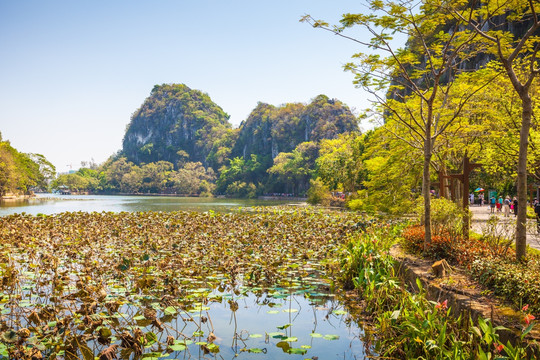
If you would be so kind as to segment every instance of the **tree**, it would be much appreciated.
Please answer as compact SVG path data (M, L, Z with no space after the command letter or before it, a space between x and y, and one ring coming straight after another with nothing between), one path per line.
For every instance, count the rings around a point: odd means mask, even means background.
M321 140L320 145L319 156L316 161L317 169L317 173L323 182L331 190L341 190L347 192L355 192L360 189L361 183L365 178L365 171L363 163L364 147L365 149L364 136L357 133L348 133L339 135L337 139L329 139Z
M188 162L180 169L178 171L171 174L170 179L172 183L172 188L176 193L189 195L192 194L198 194L211 191L210 183L214 182L215 178L215 175L212 168L205 169L201 162L192 163Z
M266 171L270 174L275 175L277 181L285 185L285 192L289 192L288 185L292 193L296 195L302 195L308 190L309 182L315 172L315 160L317 159L319 151L317 144L314 142L305 142L300 144L290 153L282 152L274 159L274 165Z
M39 184L37 185L45 189L46 189L49 183L55 178L56 174L56 170L55 166L46 159L44 155L40 154L28 154L29 158L35 163L39 166L39 170L41 177Z
M397 138L385 128L391 125L391 122L371 132L365 141L365 153L363 157L363 166L366 172L363 184L365 189L359 190L352 202L362 206L354 205L366 211L379 211L392 214L401 214L410 212L419 196L422 178L422 149L412 149L404 142Z
M475 92L462 94L457 100L459 105L448 111L448 96L453 84L452 80L462 64L483 50L477 46L477 33L460 30L464 22L452 19L444 12L440 0L424 0L418 9L415 2L397 2L389 0L374 0L369 2L372 14L344 14L338 26L331 26L308 15L301 19L312 25L353 41L371 52L352 55L358 62L346 64L345 69L355 73L355 84L366 89L374 98L379 114L386 118L391 117L408 130L414 141L408 143L412 146L421 145L423 152L422 194L424 198L425 216L425 249L431 242L430 169L434 146L437 139L459 116L461 109ZM371 35L371 40L364 40L345 35L345 30L359 25ZM396 48L392 41L395 33L406 36L408 40L406 48Z
M220 174L217 183L216 191L219 193L238 196L242 196L255 197L259 183L258 180L261 179L261 174L265 171L256 154L251 154L250 159L246 160L240 156L229 160L229 166L225 166L220 169Z
M172 163L165 161L159 161L153 163L145 164L141 166L142 178L142 183L141 187L144 192L155 193L166 193L168 188L169 176L173 170L174 167Z
M8 193L19 194L27 194L32 188L39 187L46 187L44 173L48 170L44 167L55 169L42 155L38 155L21 153L11 146L10 141L0 141L0 197Z
M130 172L135 165L131 162L127 161L126 157L120 157L117 159L109 159L103 166L103 170L105 174L104 178L106 183L106 189L114 191L120 191L124 175Z
M496 57L501 64L514 89L521 101L521 123L519 140L519 154L517 168L518 209L516 231L516 258L521 261L526 255L526 214L527 192L527 160L529 136L533 111L533 103L531 93L531 88L540 71L538 53L540 49L540 38L537 33L540 28L540 2L533 0L488 0L478 4L474 0L471 5L460 2L449 2L444 6L447 13L452 15L456 21L464 24L467 28L467 34L471 30L476 34L482 37L487 45L486 52ZM511 30L522 27L521 33L515 33Z

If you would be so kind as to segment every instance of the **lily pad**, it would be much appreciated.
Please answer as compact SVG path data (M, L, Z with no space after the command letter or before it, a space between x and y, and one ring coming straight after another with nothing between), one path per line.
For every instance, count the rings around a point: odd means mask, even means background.
M327 340L338 340L340 338L339 335L333 335L327 334L326 336L325 334L323 338Z

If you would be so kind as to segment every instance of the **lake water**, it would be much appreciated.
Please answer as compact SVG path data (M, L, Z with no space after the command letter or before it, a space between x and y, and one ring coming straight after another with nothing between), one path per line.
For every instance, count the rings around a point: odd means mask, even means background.
M81 211L86 212L123 212L158 211L195 211L200 212L211 211L232 211L240 207L284 205L299 202L289 199L273 199L269 200L255 199L236 199L214 198L180 197L156 196L75 195L39 194L34 198L28 199L0 201L0 216L23 212L31 215L44 214L50 215L65 212Z
M118 329L132 329L138 327L148 334L155 333L157 344L148 344L143 350L144 358L155 360L184 359L344 359L348 360L368 358L372 350L368 350L363 342L364 332L353 319L347 308L330 289L329 281L314 274L300 279L298 270L290 270L291 274L286 286L277 284L267 289L240 287L223 291L207 288L211 278L202 280L195 278L185 279L182 283L185 293L182 307L160 306L158 300L143 294L137 294L115 284L116 278L107 278L109 293L104 301L120 300L124 304L115 322ZM0 202L0 216L18 213L51 215L66 212L97 212L190 211L203 212L207 211L224 212L235 211L242 207L261 206L272 206L299 203L293 199L260 200L140 196L56 195L44 194L32 199ZM21 282L23 304L19 302L20 312L35 308L35 303L48 303L47 299L24 293L35 287L34 275ZM141 313L141 308L151 306L156 309L158 317L163 324L164 330L158 331ZM16 311L1 303L0 310L4 316L17 315ZM169 352L162 346L171 335L176 339ZM299 265L306 275L314 264ZM120 359L134 359L133 354L120 355ZM21 274L32 275L32 271L21 271ZM120 343L118 338L112 337L113 342ZM209 336L216 336L209 344ZM97 344L89 342L93 349ZM74 303L72 307L80 306Z

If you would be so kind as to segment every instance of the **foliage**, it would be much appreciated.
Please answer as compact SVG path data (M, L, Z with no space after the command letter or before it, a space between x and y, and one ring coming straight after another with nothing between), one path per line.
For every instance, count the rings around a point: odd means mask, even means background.
M81 169L75 173L66 174L62 174L57 177L51 184L52 189L57 189L63 186L67 187L73 192L97 192L99 189L99 180L97 177L97 172L93 171L89 171L89 169Z
M502 296L513 304L517 308L521 308L524 304L529 304L530 311L537 316L540 316L540 282L537 275L540 271L540 259L537 257L532 257L523 263L517 263L509 256L492 256L477 257L471 266L471 272L476 279L481 283L485 285L496 294Z
M122 153L128 160L140 166L144 163L166 161L176 165L182 158L178 151L182 151L189 156L190 162L201 162L206 167L215 165L215 171L223 161L222 157L229 153L231 144L234 134L228 121L229 117L219 106L212 102L209 96L197 90L193 90L182 84L165 84L154 86L150 96L146 99L141 107L133 115L124 136Z
M247 161L254 156L259 160L261 172L257 174L256 179L244 179L243 182L252 183L257 187L259 192L276 193L305 193L309 181L315 168L314 161L317 156L313 151L315 147L300 144L305 143L315 144L324 139L334 139L341 133L358 131L357 120L346 105L337 100L329 98L323 95L319 95L308 104L290 103L277 107L260 102L240 126L237 139L231 152L231 158L241 158ZM300 167L297 171L293 168L298 162ZM224 191L223 187L218 184L218 188L220 192ZM295 184L288 187L288 179Z
M352 197L361 200L363 211L379 211L391 214L406 214L411 213L418 195L415 190L419 189L419 184L421 177L421 159L416 151L412 151L402 142L392 136L385 128L381 127L368 134L366 141L366 150L364 162L364 167L367 175L363 183L365 189L360 190Z
M312 25L353 41L362 46L364 52L353 54L354 62L345 65L345 69L351 71L355 76L354 83L371 94L377 106L375 110L380 118L384 118L385 125L390 124L387 128L395 137L404 141L410 146L423 152L422 191L425 207L425 247L429 245L432 237L430 199L432 158L439 138L460 120L462 110L475 93L482 90L492 79L482 77L470 86L461 88L456 94L454 90L454 77L487 48L476 32L468 27L467 15L450 17L447 11L441 11L444 4L436 0L427 0L419 4L412 2L397 2L390 0L368 0L369 11L354 14L348 13L343 15L339 25L331 26L327 23L307 15L301 19ZM355 27L363 28L372 37L368 40L347 35L347 30ZM407 41L405 48L395 48L392 40L397 33L406 37ZM455 5L466 7L465 3L459 2Z
M535 317L525 314L526 324L521 335L521 342L515 345L509 343L502 345L497 332L504 327L494 327L490 321L479 318L475 325L472 320L460 317L453 317L448 299L435 303L427 300L420 279L416 283L418 294L410 294L394 275L394 263L387 250L399 236L401 226L397 227L379 227L375 226L368 229L366 233L345 245L342 257L342 280L345 285L354 284L366 309L375 318L377 339L376 348L381 356L403 359L421 358L428 359L468 359L473 358L488 359L505 354L512 359L522 358L527 352L528 344L523 340L536 323L529 321Z
M465 214L464 210L459 205L452 201L444 198L440 198L431 200L432 214L431 221L435 233L448 233L451 237L456 237L462 234L463 218ZM422 223L424 218L424 208L423 203L418 203L415 211L418 217L418 223Z
M212 193L214 188L215 174L211 168L205 169L200 162L185 162L176 172L172 163L163 161L138 166L123 157L115 159L111 159L96 170L83 168L72 174L62 174L51 184L52 188L58 188L63 185L68 187L72 192L108 193L112 192L127 193L150 193L196 195L204 194L208 196Z
M522 263L515 262L515 251L508 248L508 244L493 239L492 235L488 235L481 238L472 238L466 239L452 235L444 230L434 235L432 243L428 249L424 251L423 244L424 231L422 226L410 226L403 230L403 244L405 248L414 253L421 253L425 256L432 259L445 259L451 263L457 264L469 270L475 279L498 295L513 303L518 309L525 304L530 304L531 312L536 315L540 315L540 283L537 276L540 269L540 259L536 256L530 255L530 259Z
M21 153L11 146L10 141L0 141L0 198L8 193L15 194L25 194L34 189L47 189L48 183L55 171L54 167L43 155L37 154L27 154Z
M245 121L240 126L238 138L232 152L232 156L241 156L248 159L252 153L260 157L269 157L273 159L281 152L290 152L302 142L319 141L323 139L334 139L341 133L358 131L357 120L346 105L335 99L330 99L324 95L319 95L308 104L290 103L277 107L262 103L258 104Z
M285 288L303 289L306 284L320 282L317 278L324 275L327 262L334 258L340 246L362 218L352 213L335 214L307 209L279 210L252 209L248 212L223 214L215 213L160 212L114 213L65 213L52 216L31 216L22 214L0 217L0 308L3 326L0 332L0 357L19 358L110 358L133 359L167 356L175 351L188 351L219 350L213 342L221 329L213 325L208 312L212 303L227 304L233 317L243 295L248 291L256 293L261 302L289 295ZM302 295L317 297L326 296L311 290ZM235 337L242 339L242 330L235 329ZM209 338L199 346L202 335Z
M485 242L472 237L468 239L450 233L446 231L438 232L434 234L432 243L426 250L424 247L424 240L425 232L422 226L416 225L406 228L403 232L403 245L407 250L417 254L422 254L429 258L438 260L445 259L450 263L461 265L465 267L470 267L472 263L476 258L490 254L491 248L487 246Z
M452 3L444 4L443 11L464 22L463 26L458 33L467 33L471 31L480 38L484 45L486 53L493 55L497 60L520 100L519 146L516 170L517 176L517 188L518 208L516 226L516 257L518 261L526 257L526 218L527 180L528 145L533 116L533 108L532 87L538 80L538 74L540 39L537 35L540 28L539 6L537 1L525 0L505 0L501 1L484 2L481 6L474 7L466 3ZM520 28L517 32L513 27L518 24Z
M296 147L292 152L288 153L281 152L274 160L274 164L266 171L271 175L269 181L272 185L273 190L277 186L285 189L284 193L290 193L298 196L304 196L309 185L309 182L315 172L315 162L319 153L319 149L316 143L312 142L303 142ZM270 192L275 192L271 190Z
M312 205L319 204L326 205L324 206L330 205L331 199L331 195L329 189L325 185L319 178L310 180L310 185L309 189L307 193L308 199L307 197L307 202Z
M365 135L361 135L357 133L340 134L336 139L325 139L320 142L320 154L316 161L317 167L317 173L323 182L328 186L330 190L337 190L347 192L356 192L362 185L362 181L365 180L366 174L363 163L365 143L364 144Z
M260 178L260 174L264 172L264 166L260 163L257 155L253 154L249 160L239 157L229 160L229 166L220 168L220 174L216 184L216 192L222 194L241 196L242 193L243 196L254 197L257 191L257 187L253 182Z

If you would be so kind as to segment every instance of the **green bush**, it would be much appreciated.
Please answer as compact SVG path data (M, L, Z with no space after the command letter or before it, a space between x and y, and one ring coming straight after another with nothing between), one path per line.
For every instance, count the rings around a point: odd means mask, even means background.
M307 193L308 197L307 202L313 205L319 204L326 205L330 203L331 199L331 195L328 187L324 184L320 178L310 179L310 187Z
M347 202L347 206L350 210L357 211L363 211L369 213L373 213L375 210L375 205L370 201L366 190L361 190Z
M492 257L484 257L476 259L472 264L471 269L472 274L477 280L491 289L496 294L505 298L513 303L516 308L521 308L524 304L529 304L529 308L533 314L540 317L540 282L537 275L540 271L540 259L536 258L529 260L525 264L516 262L508 258L498 257Z
M464 211L459 205L450 200L443 198L431 200L431 222L433 229L433 233L447 233L451 236L459 236L462 232L463 219L466 213ZM423 200L421 197L415 211L419 223L423 223L424 215L424 205Z

